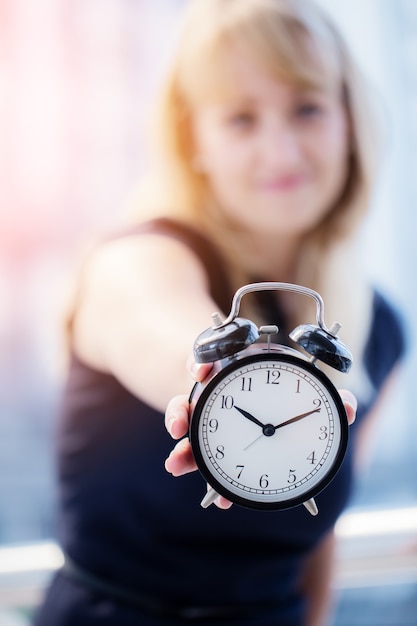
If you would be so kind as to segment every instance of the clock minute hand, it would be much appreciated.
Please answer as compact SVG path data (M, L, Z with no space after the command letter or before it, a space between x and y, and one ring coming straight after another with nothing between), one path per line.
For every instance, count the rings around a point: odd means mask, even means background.
M320 407L315 409L307 412L294 417L283 422L275 426L274 425L275 431L276 430L282 427L290 424L303 419L308 416L314 413L319 412L320 412Z
M244 417L248 419L262 428L264 428L265 424L264 424L259 420L247 411L235 405L234 408L241 413Z

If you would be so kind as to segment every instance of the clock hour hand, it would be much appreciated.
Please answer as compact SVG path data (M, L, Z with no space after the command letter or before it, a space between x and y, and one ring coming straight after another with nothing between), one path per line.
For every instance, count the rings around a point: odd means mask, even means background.
M320 408L317 408L302 414L298 415L279 424L273 427L276 430L282 427L290 424L303 419L308 416L314 413L319 412L320 412Z
M266 427L263 423L247 411L235 405L234 408L238 411L246 418L256 424L262 428Z

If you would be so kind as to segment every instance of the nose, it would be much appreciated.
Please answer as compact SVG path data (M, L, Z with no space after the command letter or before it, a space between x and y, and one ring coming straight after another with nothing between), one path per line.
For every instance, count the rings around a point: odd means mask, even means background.
M271 167L287 170L299 164L302 153L299 135L289 122L282 120L274 120L265 124L263 130L260 143L261 156L265 164Z

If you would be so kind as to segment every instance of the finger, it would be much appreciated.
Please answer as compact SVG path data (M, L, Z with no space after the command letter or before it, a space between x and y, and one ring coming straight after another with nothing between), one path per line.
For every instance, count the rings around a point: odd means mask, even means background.
M231 508L232 504L233 503L222 496L219 496L215 501L214 503L218 508L226 510L227 509Z
M349 425L351 425L355 422L357 407L357 400L353 393L342 388L339 392L344 404L346 411Z
M204 380L208 375L213 367L213 363L198 363L194 360L193 356L190 356L187 362L187 368L194 380L200 382Z
M229 509L232 505L232 501L228 500L216 492L214 488L212 488L207 482L207 492L206 496L201 503L202 508L207 508L211 504L215 504L218 508L225 509Z
M168 457L165 462L165 469L174 476L180 476L196 470L197 468L192 452L190 443L187 437L178 442Z
M170 435L175 439L179 439L187 434L189 426L189 412L190 408L188 398L186 395L178 395L170 400L167 406L165 414L165 425Z

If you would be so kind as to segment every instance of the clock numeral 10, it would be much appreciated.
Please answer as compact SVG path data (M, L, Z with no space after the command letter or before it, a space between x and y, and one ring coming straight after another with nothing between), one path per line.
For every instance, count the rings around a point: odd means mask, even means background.
M221 409L232 409L234 406L234 400L233 396L229 395L222 395L221 398Z

